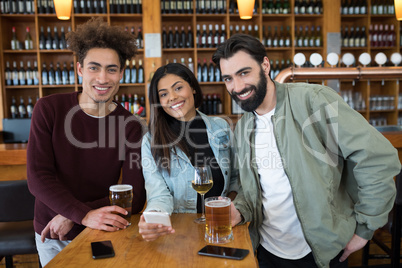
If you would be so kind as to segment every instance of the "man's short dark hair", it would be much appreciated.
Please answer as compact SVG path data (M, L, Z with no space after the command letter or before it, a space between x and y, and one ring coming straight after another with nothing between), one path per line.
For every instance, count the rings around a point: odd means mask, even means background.
M231 57L239 51L243 51L249 54L253 58L260 64L262 64L264 59L267 55L264 47L260 41L254 37L246 34L235 34L225 42L219 46L214 54L213 53L212 59L217 66L220 66L220 61L223 57L223 59L227 59Z
M124 68L125 62L135 56L137 49L136 40L135 36L122 28L117 26L109 26L107 22L105 22L101 16L97 18L92 18L87 22L78 26L76 30L69 33L66 36L68 48L76 54L78 58L78 62L82 65L88 51L93 48L107 48L115 50L119 56L120 68Z

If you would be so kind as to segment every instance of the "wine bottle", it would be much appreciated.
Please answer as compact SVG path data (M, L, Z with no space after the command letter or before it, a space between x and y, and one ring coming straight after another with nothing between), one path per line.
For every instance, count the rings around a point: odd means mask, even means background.
M191 57L189 57L188 60L188 67L194 74L194 65L193 61Z
M321 27L319 26L318 25L316 30L315 37L315 47L322 47L323 43L322 42L322 36Z
M274 35L273 34L272 45L274 47L278 47L278 43L279 39L278 34L277 26L275 26Z
M167 48L173 48L174 46L174 38L172 30L172 28L170 25L169 27L168 30L169 28L168 37Z
M59 49L66 49L67 47L64 28L62 25L61 30L61 32L59 44Z
M185 31L184 26L181 26L180 37L179 43L179 47L182 48L186 47L187 41L186 43L186 38L187 36Z
M77 14L81 13L80 12L79 8L80 8L79 4L79 0L73 0L74 13Z
M39 49L45 49L46 47L46 40L44 32L44 29L42 25L40 28L39 44Z
M46 63L43 63L42 68L41 74L42 80L42 85L48 85L49 83L48 72L46 68Z
M18 107L19 117L21 118L25 118L27 113L26 107L24 103L24 100L21 96L20 99L20 103Z
M197 69L197 80L200 82L202 82L202 71L201 62L200 58L198 58Z
M174 39L173 46L174 48L178 48L179 47L180 39L180 35L178 31L178 27L176 26L175 25Z
M48 75L48 79L49 85L55 85L55 72L54 68L53 63L50 63L49 66Z
M217 82L221 82L221 72L219 67L217 66L214 67L215 72L214 70L215 77L215 81Z
M214 82L215 80L215 70L214 65L212 61L212 59L210 59L210 61L208 69L208 81L210 82Z
M142 65L142 61L140 58L138 62L139 63L138 72L138 83L144 83L144 70Z
M26 27L26 31L25 40L25 48L26 50L30 50L33 49L33 43L32 38L30 34L30 28L28 27Z
M200 30L200 26L201 25L197 24L196 33L196 42L197 48L200 48L201 46L201 38L202 38Z
M163 26L162 31L162 48L167 48L168 43L167 41L167 37L166 28L167 27Z
M16 61L13 61L13 66L12 75L13 85L15 86L19 85L19 81L18 72L17 65Z
M117 0L109 0L110 9L110 13L113 14L117 13L116 12L116 10L115 1L119 1Z
M213 109L213 105L212 98L210 94L207 94L207 106L206 111L207 109L207 114L210 115L214 114L213 111L214 113Z
M131 76L131 81L129 82L133 83L137 83L137 73L136 62L134 58L132 61Z
M201 46L202 48L206 48L207 46L207 36L206 25L204 24L202 28L201 42Z
M131 79L131 76L130 63L128 59L126 60L126 64L124 72L124 83L128 83L126 84L130 83Z
M61 81L63 85L67 85L69 81L69 76L67 67L67 63L65 61L63 64L63 68L61 72Z
M18 118L19 114L18 113L18 108L16 104L16 101L14 96L12 96L10 108L10 117L14 119L17 118Z
M30 61L27 61L27 68L25 70L25 77L26 85L33 85L33 70L32 70Z
M189 48L193 48L194 46L193 34L191 26L189 24L188 28L186 40L186 47Z
M54 71L54 79L55 79L54 81L55 85L61 85L62 83L62 74L60 66L60 63L58 62L57 61L56 68Z
M34 61L33 76L33 84L35 85L39 85L39 74L38 70L37 61Z
M12 50L17 50L19 46L19 42L16 36L16 28L14 27L12 27L12 32L11 47Z
M138 110L139 112L140 104L138 99L138 95L136 94L134 94L133 105L133 114L137 114Z
M32 117L33 109L34 105L33 105L31 97L29 95L28 99L28 103L26 107L26 110L28 118L31 118Z
M18 71L18 77L19 85L26 85L26 75L23 63L23 61L20 61L20 67Z
M59 38L57 28L55 25L54 30L54 36L52 40L52 49L59 49Z
M143 47L143 38L141 26L139 28L138 26L137 38L138 48L142 49Z
M204 60L202 68L202 82L208 82L208 68L207 63L205 57Z
M74 62L71 62L70 66L69 75L69 84L71 85L75 84L75 79L74 66Z
M266 39L266 46L268 47L272 47L273 45L273 38L271 30L271 26L268 26L268 33Z
M10 85L14 84L12 82L12 70L11 72L9 61L7 61L6 64L5 75L6 85Z
M47 35L45 47L49 50L53 48L52 47L53 38L52 38L50 26L48 26L47 29Z

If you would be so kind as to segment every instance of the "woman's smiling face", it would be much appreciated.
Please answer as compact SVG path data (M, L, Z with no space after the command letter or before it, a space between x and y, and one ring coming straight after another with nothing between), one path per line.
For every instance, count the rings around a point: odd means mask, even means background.
M196 116L196 110L194 102L194 98L195 90L192 89L188 82L187 82L180 77L176 75L172 74L168 74L160 79L158 83L158 92L160 103L166 113L180 121L189 121Z

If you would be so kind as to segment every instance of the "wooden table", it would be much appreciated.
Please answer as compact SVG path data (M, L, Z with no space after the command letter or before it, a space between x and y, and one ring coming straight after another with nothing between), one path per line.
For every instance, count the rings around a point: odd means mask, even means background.
M78 236L50 262L46 266L46 268L59 267L94 267L98 268L117 267L170 267L174 268L179 267L212 267L216 268L227 267L244 267L246 268L257 267L252 248L251 242L248 231L247 225L233 227L234 241L221 245L229 247L248 249L250 252L246 258L242 260L232 260L213 257L201 256L196 253L207 244L204 240L204 235L205 225L192 222L199 215L195 214L172 214L171 219L172 225L176 232L173 234L158 238L156 241L150 242L144 241L138 232L138 228L139 214L132 216L131 226L124 230L113 232L100 231L87 228ZM115 257L104 259L93 260L90 243L96 241L102 241L104 240L111 240L115 251Z

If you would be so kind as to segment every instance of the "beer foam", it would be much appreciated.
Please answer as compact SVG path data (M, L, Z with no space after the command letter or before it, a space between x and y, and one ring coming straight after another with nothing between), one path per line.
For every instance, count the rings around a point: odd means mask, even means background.
M118 185L113 185L109 187L109 190L115 192L122 192L132 190L132 185L124 184L120 184Z
M226 207L230 205L230 203L228 201L224 200L214 200L212 201L208 201L205 205L209 207Z

